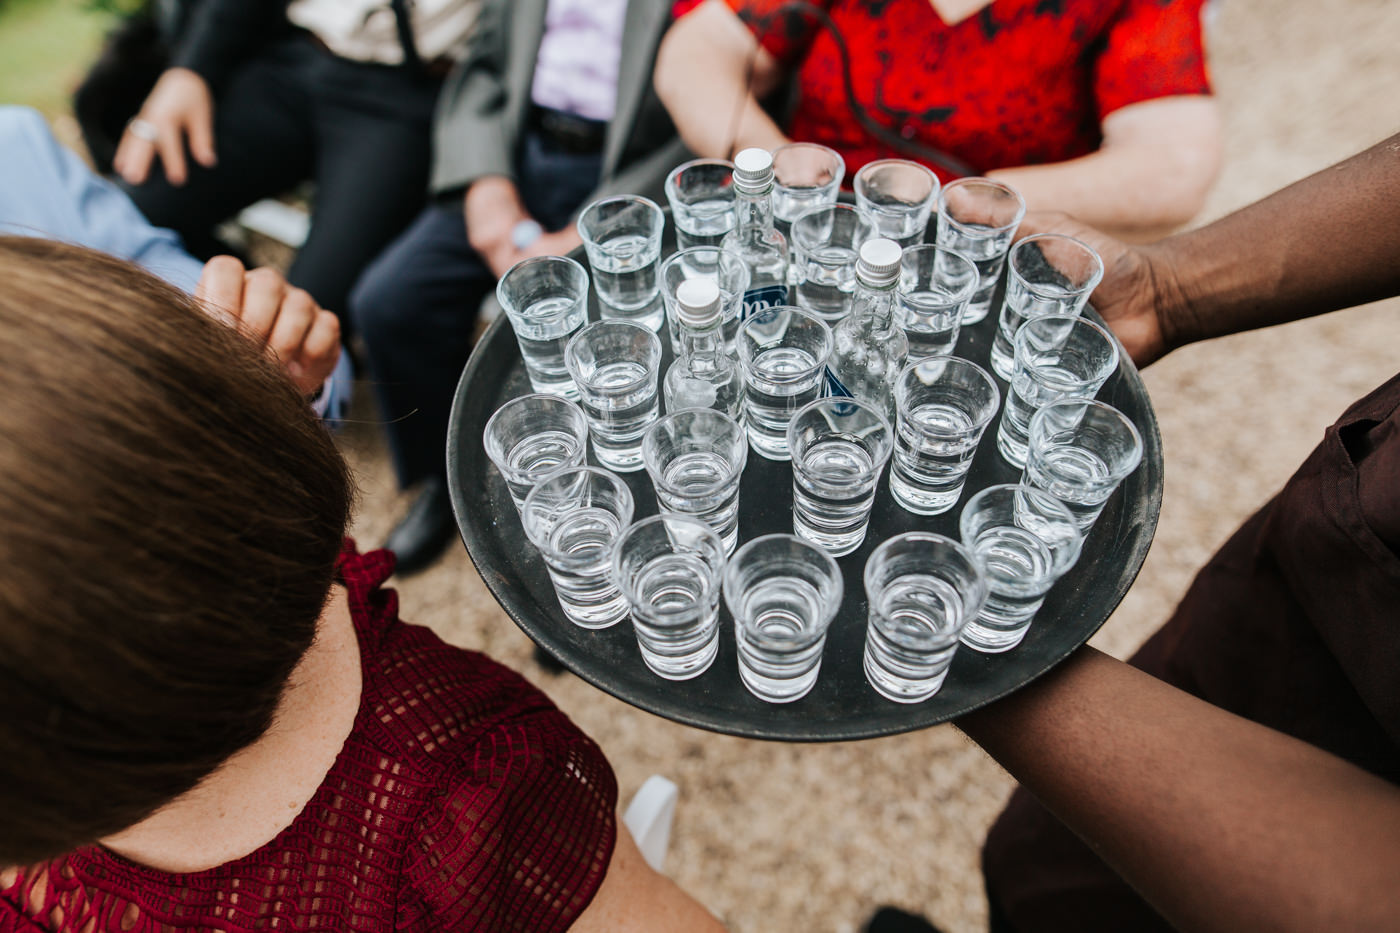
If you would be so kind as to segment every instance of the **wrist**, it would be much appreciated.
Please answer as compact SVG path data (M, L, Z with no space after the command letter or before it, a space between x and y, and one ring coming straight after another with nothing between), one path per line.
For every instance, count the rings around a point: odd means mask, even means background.
M1175 255L1169 240L1141 248L1151 284L1152 308L1158 326L1160 345L1155 356L1160 356L1185 345L1207 337L1197 310L1199 302L1179 273L1182 258Z

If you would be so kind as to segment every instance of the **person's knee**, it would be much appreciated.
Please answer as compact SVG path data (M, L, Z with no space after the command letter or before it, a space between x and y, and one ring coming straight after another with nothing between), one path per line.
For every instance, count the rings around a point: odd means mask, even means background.
M404 305L402 284L397 264L393 263L389 254L384 254L370 264L353 285L347 301L347 310L353 329L368 342L379 341L391 336L401 324L402 315L395 312Z

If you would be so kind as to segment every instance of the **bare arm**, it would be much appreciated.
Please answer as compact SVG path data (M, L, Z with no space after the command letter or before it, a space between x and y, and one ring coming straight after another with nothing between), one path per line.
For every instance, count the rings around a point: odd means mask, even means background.
M1015 187L1024 197L1030 210L1060 210L1114 235L1134 240L1156 239L1187 222L1199 212L1221 165L1221 126L1216 101L1204 95L1164 97L1126 106L1108 115L1103 124L1104 140L1099 151L1062 163L992 170L987 174Z
M1140 366L1190 342L1288 322L1400 294L1400 139L1398 135L1207 226L1142 247L1131 247L1064 216L1028 215L1017 235L1054 231L1080 236L1100 251L1106 266L1105 278L1091 299Z
M1086 648L1031 687L965 718L959 725L1063 821L1086 840L1176 926L1185 931L1289 930L1400 930L1400 789L1319 749L1213 707L1123 663Z
M593 900L571 928L576 933L649 933L653 931L674 931L678 933L724 933L724 928L708 911L671 881L648 866L620 818L615 849L605 877Z
M782 76L778 62L760 45L741 19L720 0L709 0L676 22L668 31L659 48L653 81L655 90L668 111L685 146L699 157L728 158L738 151L751 146L771 150L789 141L757 101L775 88Z

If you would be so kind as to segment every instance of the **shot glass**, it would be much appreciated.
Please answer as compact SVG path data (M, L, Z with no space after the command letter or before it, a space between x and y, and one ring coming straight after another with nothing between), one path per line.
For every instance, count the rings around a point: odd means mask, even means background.
M606 467L623 473L642 469L641 445L644 432L659 417L658 378L661 350L659 337L645 326L626 321L606 320L588 324L570 340L565 351L565 363L579 390L581 403L588 422L596 457Z
M1143 444L1139 431L1126 415L1108 404L1084 398L1066 398L1044 405L1031 419L1028 455L1021 481L1053 494L1062 501L1073 515L1081 533L1087 535L1115 488L1141 464Z
M854 189L857 206L871 218L879 236L895 240L903 248L923 241L935 199L939 193L939 182L934 172L915 162L897 159L886 159L868 163L857 172L854 181Z
M965 311L978 286L978 274L972 261L953 250L941 246L921 244L909 247L903 251L900 276L897 287L897 313L909 345L908 359L915 360L929 356L952 354L957 343Z
M950 538L929 532L910 532L887 539L870 555L863 574L869 609L863 667L868 681L880 695L899 703L915 703L926 699L941 689L965 626L978 614L986 595L986 583L975 557L966 547Z
M980 612L967 625L960 636L963 644L987 654L1010 650L1022 641L1051 586L1073 565L1080 552L1082 537L1071 511L1059 499L1039 489L1013 483L987 487L970 498L959 517L961 542L974 553L984 574L988 593Z
M792 225L802 214L814 208L836 204L845 171L845 161L836 151L825 146L808 142L794 142L779 147L772 152L774 179L772 199L775 220L782 225Z
M1025 213L1025 203L1018 191L1003 183L980 177L968 177L949 182L939 193L936 244L958 251L973 261L978 271L979 285L964 315L963 324L972 324L985 318L990 309L994 291L1015 232Z
M662 514L639 521L622 532L614 549L611 566L612 578L629 605L640 651L646 666L667 680L688 680L706 671L718 653L718 610L725 553L718 537L706 524L685 516Z
M517 510L521 510L526 495L542 478L560 467L583 465L586 454L588 431L585 415L577 404L552 395L532 394L510 400L500 407L485 424L483 442L486 453L505 481Z
M825 365L832 348L832 332L817 316L794 307L778 306L756 313L740 325L736 339L736 350L743 371L745 386L744 411L749 444L760 456L775 460L789 460L786 430L796 411L821 396Z
M813 208L800 215L792 224L792 242L794 247L795 303L833 325L850 312L856 283L856 265L861 244L875 235L874 223L856 208L849 205L840 204Z
M707 278L717 282L722 296L723 334L727 349L732 352L735 335L739 326L744 294L748 287L749 271L743 260L735 254L710 246L698 246L676 251L662 263L660 269L660 285L669 337L673 354L679 357L681 350L677 321L678 289L683 282L691 278Z
M865 539L876 489L893 447L892 431L883 413L856 399L831 397L811 402L796 414L787 429L787 442L793 466L794 533L838 557L855 550Z
M814 545L790 535L777 534L756 538L739 549L727 564L723 577L724 600L734 618L740 676L747 689L759 699L775 703L794 702L807 694L817 681L827 630L840 604L843 591L842 575L834 559Z
M698 159L678 165L666 178L664 189L671 210L679 249L701 246L718 246L726 233L734 227L736 220L735 206L736 200L732 186L733 162L720 159Z
M599 629L613 625L627 615L628 604L610 575L613 546L632 521L633 499L625 483L613 473L595 467L581 466L558 470L542 480L527 495L521 511L525 533L543 557L564 614L582 628Z
M1103 278L1104 266L1097 252L1083 242L1071 237L1057 234L1043 234L1025 238L1012 248L1009 254L1006 290L990 355L993 370L1004 379L1010 380L1014 364L1013 342L1016 331L1030 318L1047 315L1079 315L1092 292Z
M723 412L711 409L686 409L663 416L647 430L643 438L642 455L661 511L683 514L704 522L719 536L726 554L732 553L737 545L740 482L748 454L747 438L743 427Z
M1010 386L997 434L997 446L1002 456L1014 466L1025 467L1031 419L1039 409L1050 402L1067 397L1092 398L1117 367L1119 357L1116 339L1107 331L1091 321L1075 315L1049 315L1030 319L1018 331L1013 341L1015 362Z
M594 287L603 306L602 317L626 318L656 330L662 325L663 312L658 301L658 266L661 249L664 213L654 202L641 196L623 195L591 202L580 215L577 224L592 271Z
M536 393L559 395L575 401L579 398L578 390L570 376L564 361L564 351L569 340L586 323L589 277L582 265L565 257L544 256L523 260L510 268L497 283L497 297L516 335L528 378Z
M907 364L895 382L896 427L889 486L895 501L906 510L921 515L936 515L951 509L960 497L972 459L983 433L996 413L1001 395L991 375L972 362L953 356L933 356Z

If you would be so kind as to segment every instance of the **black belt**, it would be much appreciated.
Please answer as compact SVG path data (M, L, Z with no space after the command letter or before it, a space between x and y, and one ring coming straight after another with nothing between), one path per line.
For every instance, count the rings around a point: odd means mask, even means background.
M572 153L589 154L600 152L603 147L608 122L584 118L571 113L538 106L532 106L529 121L530 127L542 137L559 148Z

